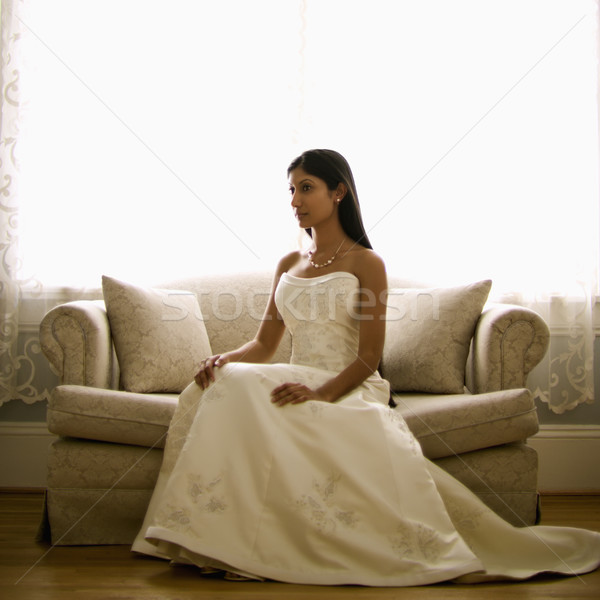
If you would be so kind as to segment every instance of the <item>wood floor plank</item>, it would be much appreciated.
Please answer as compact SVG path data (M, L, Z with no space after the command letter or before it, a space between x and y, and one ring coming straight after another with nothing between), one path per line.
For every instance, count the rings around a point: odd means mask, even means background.
M53 547L34 542L42 507L42 494L0 493L0 598L36 600L112 599L153 600L172 599L317 600L321 599L346 600L383 600L400 599L423 600L464 600L484 598L488 600L524 599L545 600L553 598L600 599L600 570L580 577L541 576L527 582L470 585L440 584L415 588L366 588L350 586L325 587L272 583L237 583L200 577L193 567L171 567L163 561L133 555L126 546ZM584 527L600 531L600 496L543 496L542 501L542 524Z

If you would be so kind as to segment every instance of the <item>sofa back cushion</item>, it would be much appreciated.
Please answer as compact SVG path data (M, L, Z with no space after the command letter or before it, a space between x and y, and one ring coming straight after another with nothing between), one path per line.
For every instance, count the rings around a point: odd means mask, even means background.
M466 362L474 330L491 288L491 281L487 280L468 285L442 288L429 286L425 283L399 278L389 278L389 287L386 338L381 368L383 376L389 380L394 391L451 394L462 393L464 389ZM221 353L241 345L253 338L260 324L271 291L273 275L270 271L237 274L211 275L168 282L163 287L192 291L197 296L213 353ZM291 355L291 337L287 331L272 361L288 363Z
M190 291L145 288L104 276L102 280L104 298L114 344L120 368L121 387L126 391L143 393L160 392L181 392L193 379L201 359L210 356L212 352L202 315L195 295Z
M491 288L491 280L486 280L468 285L443 288L407 288L390 285L388 293L386 323L386 336L381 369L382 374L390 383L392 390L396 392L418 392L442 394L458 394L464 391L466 363L476 325Z
M197 296L213 353L222 353L238 347L254 338L264 314L271 290L273 278L273 272L255 272L223 275L209 275L168 282L164 286L175 289L189 290ZM291 352L291 337L287 331L272 361L286 363L290 362Z

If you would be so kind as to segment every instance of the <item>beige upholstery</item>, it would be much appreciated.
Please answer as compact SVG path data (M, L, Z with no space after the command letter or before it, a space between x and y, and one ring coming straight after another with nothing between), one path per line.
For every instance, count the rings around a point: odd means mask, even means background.
M397 410L401 412L413 434L417 437L426 456L431 460L523 440L537 432L538 428L537 415L531 392L527 389L519 388L476 395L468 394L443 396L429 395L394 394Z
M386 340L382 361L382 374L395 390L423 392L441 394L456 394L462 392L465 384L466 361L475 327L491 288L491 281L487 280L468 285L445 288L418 288L399 290L391 289L388 293L387 303Z
M58 307L47 313L40 327L41 347L62 382L52 393L48 408L48 429L61 437L51 447L48 462L47 519L45 526L54 544L89 544L130 543L141 522L159 470L166 433L177 401L177 394L127 392L120 389L120 372L108 317L102 301L76 301ZM505 305L487 305L473 326L474 334L465 367L466 387L459 393L441 394L395 391L396 410L402 414L423 448L424 454L459 479L502 516L517 525L531 525L536 519L537 454L526 443L527 438L537 432L538 421L531 393L524 387L529 371L543 358L548 342L548 328L539 316L526 309ZM270 274L256 273L232 276L215 276L166 283L160 288L193 292L197 297L212 350L219 353L249 340L257 329L271 285ZM287 334L273 362L289 362L291 344ZM420 287L414 283L391 278L390 285L397 289ZM403 343L401 339L386 339L386 345Z

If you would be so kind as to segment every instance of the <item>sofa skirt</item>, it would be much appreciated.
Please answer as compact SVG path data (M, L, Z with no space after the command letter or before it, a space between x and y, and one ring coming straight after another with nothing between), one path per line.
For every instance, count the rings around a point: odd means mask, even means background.
M80 545L131 544L140 528L158 476L162 459L162 450L68 438L60 438L53 443L49 455L46 500L41 531L46 540L55 545ZM514 443L439 459L433 461L477 494L488 506L513 525L528 526L536 522L538 500L537 491L537 456L536 451L522 443Z

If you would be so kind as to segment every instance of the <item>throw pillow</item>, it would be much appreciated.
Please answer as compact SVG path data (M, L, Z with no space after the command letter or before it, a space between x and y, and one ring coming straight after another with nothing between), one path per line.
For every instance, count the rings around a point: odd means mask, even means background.
M447 394L464 393L466 363L475 327L491 288L491 280L486 280L464 286L447 288L405 289L390 289L387 303L386 338L382 360L382 374L390 383L392 390L396 392L418 392Z
M180 392L192 381L201 359L211 355L211 348L199 305L195 294L186 291L145 288L104 276L102 280L103 294L121 374L121 386L128 391L143 393L158 392Z

